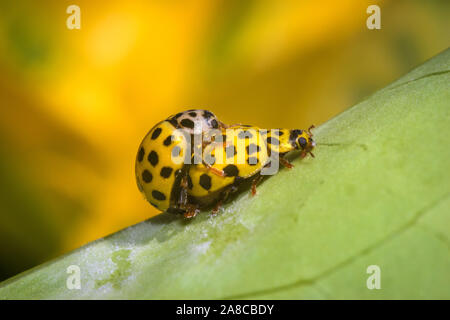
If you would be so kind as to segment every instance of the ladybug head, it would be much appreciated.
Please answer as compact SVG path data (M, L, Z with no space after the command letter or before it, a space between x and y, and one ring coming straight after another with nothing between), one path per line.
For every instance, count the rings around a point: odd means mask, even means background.
M312 155L314 158L314 156L311 151L315 146L316 145L313 139L312 138L313 135L310 130L314 128L313 124L308 130L301 130L299 129L291 130L290 135L290 140L295 149L303 151L302 152L302 157L305 157L308 153Z

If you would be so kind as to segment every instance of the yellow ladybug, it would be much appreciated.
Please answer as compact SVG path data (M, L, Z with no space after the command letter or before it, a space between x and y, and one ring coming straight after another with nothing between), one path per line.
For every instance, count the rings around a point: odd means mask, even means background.
M190 158L195 146L190 141L194 142L195 129L200 127L200 136L204 132L213 129L223 128L223 124L219 122L215 115L209 111L205 110L195 110L193 109L171 116L165 120L156 124L148 133L139 146L135 164L135 171L137 184L139 189L147 200L155 207L163 211L167 211L183 213L188 206L186 189L181 186L186 184L186 171L191 160ZM181 132L185 135L174 134Z
M204 150L204 162L197 164L191 165L188 172L188 194L191 198L191 202L197 206L192 206L190 211L185 213L185 217L194 217L201 208L214 205L213 213L217 212L230 193L235 192L244 181L252 180L252 195L256 195L256 186L263 176L275 173L269 170L262 172L275 162L277 170L279 163L291 169L293 165L284 157L293 150L301 150L301 156L305 157L308 153L312 155L312 150L315 146L311 131L313 125L307 130L293 129L276 129L268 131L257 127L238 125L222 129L221 140L225 143L208 144Z

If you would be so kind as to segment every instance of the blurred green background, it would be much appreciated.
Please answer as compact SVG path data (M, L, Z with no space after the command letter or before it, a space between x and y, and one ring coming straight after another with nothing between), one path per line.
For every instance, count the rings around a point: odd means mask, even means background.
M349 0L337 1L229 1L26 1L0 1L0 281L47 260L159 213L144 201L135 184L134 161L138 145L145 134L156 122L186 108L204 108L212 110L225 123L250 123L263 127L305 128L313 123L318 125L371 94L422 62L448 47L450 2L410 0L380 1ZM381 6L381 30L366 29L367 7L372 4ZM66 7L76 3L81 9L81 30L68 30Z

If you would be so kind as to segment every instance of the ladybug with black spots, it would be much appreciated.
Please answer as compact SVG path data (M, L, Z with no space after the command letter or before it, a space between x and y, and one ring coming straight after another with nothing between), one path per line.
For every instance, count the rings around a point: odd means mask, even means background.
M241 185L250 180L252 196L256 194L256 186L264 176L276 173L268 168L275 162L281 165L291 169L293 165L286 159L288 153L295 150L300 150L302 159L308 154L314 157L312 151L315 146L311 131L313 125L307 130L293 129L295 130L283 129L265 130L257 127L237 125L223 130L222 139L227 142L223 144L208 144L203 151L206 156L204 162L190 166L188 173L189 182L188 193L197 207L191 208L190 212L185 213L186 217L195 216L200 209L213 205L213 214L217 213L223 203L230 194L238 190ZM211 160L208 164L208 155Z
M261 172L275 162L280 163L289 168L293 166L284 158L286 154L294 150L301 150L302 157L311 152L315 145L310 130L298 130L278 129L269 131L247 125L237 125L229 126L219 121L211 111L196 109L178 113L155 125L148 133L139 146L135 168L137 184L146 199L159 210L182 214L187 218L192 218L202 209L214 206L213 213L217 212L230 193L235 192L241 184L248 180L252 180L252 194L256 194L256 186L262 176ZM196 149L200 150L201 161L196 162L192 159ZM193 138L197 135L201 137L200 144L192 143L199 140Z
M184 212L189 205L187 202L187 193L181 186L186 183L186 171L195 147L202 148L202 146L189 145L189 141L194 141L194 128L200 128L200 135L209 130L223 128L223 125L212 112L205 110L195 110L193 109L171 116L165 120L158 123L150 130L144 138L139 147L136 159L135 169L137 184L139 189L153 206L163 211ZM174 133L181 132L184 136Z

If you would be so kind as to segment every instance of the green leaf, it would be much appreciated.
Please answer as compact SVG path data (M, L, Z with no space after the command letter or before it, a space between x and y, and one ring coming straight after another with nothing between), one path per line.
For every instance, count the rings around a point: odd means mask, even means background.
M450 299L450 96L449 92L450 50L446 50L391 85L321 126L315 131L317 143L316 158L295 159L293 170L284 169L261 183L255 198L244 192L228 205L218 216L210 217L208 213L202 213L190 223L166 213L89 244L64 256L4 282L0 288L0 298L78 299L119 298L175 298L186 299L209 298L313 298L361 299L425 298ZM77 264L81 271L81 290L69 290L66 286L67 274L66 267ZM381 289L368 290L366 283L369 276L366 271L369 265L378 265L381 271Z

